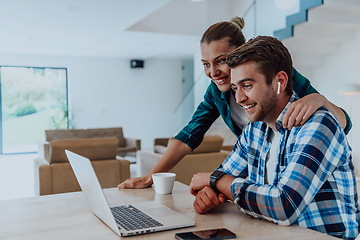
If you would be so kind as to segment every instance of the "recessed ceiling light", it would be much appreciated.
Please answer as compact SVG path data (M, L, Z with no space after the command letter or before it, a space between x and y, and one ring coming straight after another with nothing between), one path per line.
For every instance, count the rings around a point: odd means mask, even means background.
M190 0L193 2L200 2L204 0L202 0Z

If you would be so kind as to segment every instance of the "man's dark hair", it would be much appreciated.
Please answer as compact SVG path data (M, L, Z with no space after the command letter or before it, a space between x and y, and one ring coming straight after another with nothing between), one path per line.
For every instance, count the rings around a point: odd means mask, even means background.
M288 82L287 86L285 90L287 94L291 95L293 86L292 75L292 61L291 56L287 48L277 39L273 37L267 36L259 36L249 40L248 42L236 48L233 52L228 55L227 59L227 63L230 68L234 68L238 66L247 62L254 61L258 66L260 71L264 74L266 78L267 84L271 84L274 77L278 72L283 71L288 75Z

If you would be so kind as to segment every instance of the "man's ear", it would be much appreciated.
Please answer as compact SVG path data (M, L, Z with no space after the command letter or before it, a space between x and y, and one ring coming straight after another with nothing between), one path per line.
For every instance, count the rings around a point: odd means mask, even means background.
M273 83L275 84L275 88L277 92L277 94L281 94L280 93L285 91L288 81L288 77L286 73L284 71L280 71L275 75Z

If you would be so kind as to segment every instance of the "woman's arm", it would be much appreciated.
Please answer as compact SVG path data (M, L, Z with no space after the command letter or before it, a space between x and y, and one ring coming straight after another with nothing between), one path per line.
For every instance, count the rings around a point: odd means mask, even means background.
M340 124L344 130L347 126L347 119L345 114L343 110L332 103L328 100L322 95L317 93L314 93L307 95L296 101L292 103L284 116L283 127L290 129L295 126L303 125L311 116L318 108L323 107L329 110L336 117Z
M154 167L149 174L141 177L134 178L130 178L118 185L118 188L144 188L149 187L153 184L151 174L159 172L166 172L173 168L181 159L191 152L191 148L184 143L178 140L173 140L169 147L159 161Z
M158 172L166 172L173 168L184 157L194 149L200 145L206 132L217 118L219 117L219 111L217 106L214 101L219 100L219 95L214 94L214 86L217 90L216 84L210 84L204 97L204 101L200 103L191 120L175 137L175 138L159 161L151 171L150 173L144 176L136 178L131 178L118 185L118 188L145 188L152 185L152 181L151 174Z
M198 147L201 143L203 139L205 134L214 122L219 116L221 111L218 109L224 107L222 103L221 94L217 87L214 83L211 83L208 88L206 93L205 93L203 102L200 103L188 124L177 134L174 138L187 144L190 148L194 149Z
M332 103L327 99L323 96L311 85L309 80L303 76L293 68L293 89L298 95L301 99L292 103L292 104L285 115L283 120L283 124L285 128L290 128L304 124L317 109L321 107L324 107L330 111L337 119L341 125L347 135L353 125L348 114L342 109Z

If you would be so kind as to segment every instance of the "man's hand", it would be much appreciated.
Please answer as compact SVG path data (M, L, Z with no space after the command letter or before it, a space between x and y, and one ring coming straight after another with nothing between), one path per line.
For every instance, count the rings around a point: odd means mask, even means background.
M121 189L127 189L142 188L146 188L151 186L153 182L152 183L152 179L151 175L146 175L142 177L132 178L130 178L123 182L118 185L118 188Z
M210 177L211 173L196 173L192 178L190 185L190 193L195 196L197 195L198 191L202 189L206 186L209 186L210 184Z
M197 194L193 205L196 212L200 214L203 214L208 212L226 201L226 197L225 195L221 193L217 193L209 186L205 186L204 188L197 192Z

